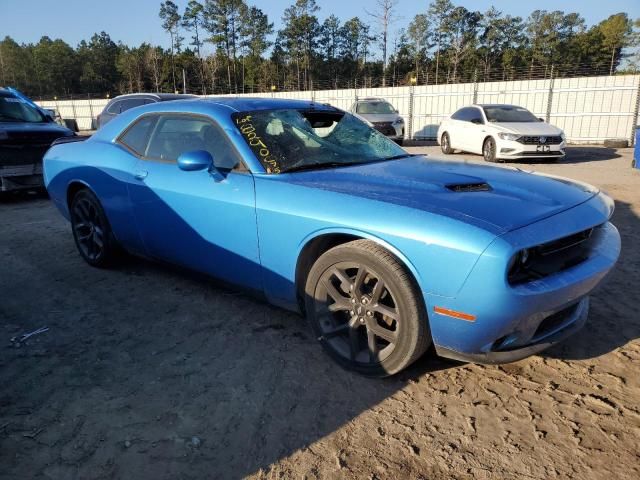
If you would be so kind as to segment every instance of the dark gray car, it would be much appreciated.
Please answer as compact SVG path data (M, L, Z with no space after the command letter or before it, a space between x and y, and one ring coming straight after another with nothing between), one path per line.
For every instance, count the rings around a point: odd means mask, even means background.
M402 146L405 132L405 127L404 120L396 108L387 101L380 98L363 98L356 101L351 108L351 112L366 120L372 124L374 128Z
M100 128L116 116L129 109L147 104L168 101L192 98L196 98L196 95L180 94L152 93L136 93L132 94L121 95L114 98L107 104L102 112L97 116L95 124L95 129Z

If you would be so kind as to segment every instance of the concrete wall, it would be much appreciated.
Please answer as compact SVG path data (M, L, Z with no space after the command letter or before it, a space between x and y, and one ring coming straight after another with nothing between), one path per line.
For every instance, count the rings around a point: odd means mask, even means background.
M637 121L638 94L640 86L640 75L623 75L619 76L586 77L558 79L435 85L408 87L369 88L252 94L239 95L313 100L318 102L329 103L339 108L349 109L357 97L382 97L391 102L404 117L407 127L407 135L417 139L434 138L439 124L442 119L461 107L473 103L509 103L526 107L538 116L546 119L564 130L569 140L574 143L599 143L608 138L623 138L631 140ZM38 102L45 108L56 108L64 118L75 118L81 130L91 129L91 121L106 105L107 99Z

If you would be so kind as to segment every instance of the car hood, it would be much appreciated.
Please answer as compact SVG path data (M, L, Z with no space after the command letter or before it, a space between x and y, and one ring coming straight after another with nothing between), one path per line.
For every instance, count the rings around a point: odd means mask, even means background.
M504 132L514 133L522 135L543 135L554 136L561 135L562 130L545 122L524 122L520 123L510 122L497 122L489 124Z
M61 137L75 135L72 131L67 128L54 123L39 123L17 122L0 122L0 143L50 143L54 140Z
M497 167L465 162L448 161L417 156L398 160L324 170L301 172L279 175L291 183L404 206L447 216L475 225L498 234L522 227L566 210L586 201L599 192L595 187L558 177L552 177L509 167Z
M395 113L390 114L357 114L361 117L372 123L377 122L392 122L399 118L399 114Z

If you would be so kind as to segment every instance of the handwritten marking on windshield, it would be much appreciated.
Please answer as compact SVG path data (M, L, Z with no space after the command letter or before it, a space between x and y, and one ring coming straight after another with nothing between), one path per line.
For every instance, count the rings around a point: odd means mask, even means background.
M245 115L244 117L235 119L242 134L247 142L260 157L263 162L269 165L267 168L267 173L282 173L277 161L272 156L267 146L265 145L260 136L256 135L256 130L251 121L251 115Z

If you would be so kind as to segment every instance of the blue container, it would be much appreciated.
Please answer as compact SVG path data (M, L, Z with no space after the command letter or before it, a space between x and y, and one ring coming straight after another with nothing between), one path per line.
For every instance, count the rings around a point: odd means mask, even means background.
M635 138L634 158L633 165L636 168L640 169L640 127L636 127Z

